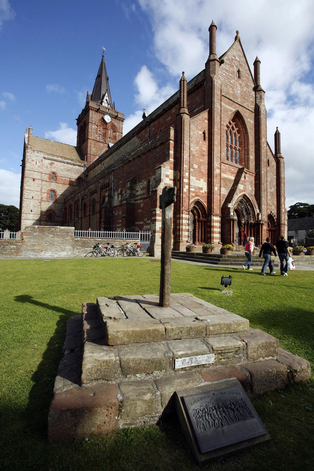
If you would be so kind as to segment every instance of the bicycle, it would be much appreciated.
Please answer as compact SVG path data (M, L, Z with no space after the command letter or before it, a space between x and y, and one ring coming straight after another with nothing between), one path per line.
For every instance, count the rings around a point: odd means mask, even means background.
M128 255L128 250L126 246L128 244L125 244L121 245L118 249L118 254L119 256L123 256L123 257Z
M118 255L118 251L114 246L112 243L111 245L108 241L107 246L103 247L102 247L105 253L103 254L106 255L107 255L111 257L117 257Z
M95 244L92 251L87 253L84 257L96 257L105 256L107 255L111 257L116 257L118 254L117 250L113 245L108 242L106 246L103 246L99 243Z
M95 244L92 250L93 251L88 252L85 256L86 257L97 257L102 256L103 249L102 248L100 244Z
M140 251L141 245L139 244L134 244L134 246L132 246L128 243L126 243L126 255L129 256L139 256L139 257L143 255L144 254Z

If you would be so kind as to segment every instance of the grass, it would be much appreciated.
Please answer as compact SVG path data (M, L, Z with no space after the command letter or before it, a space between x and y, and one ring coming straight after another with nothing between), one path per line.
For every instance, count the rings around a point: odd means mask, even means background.
M269 442L214 463L197 465L185 440L176 417L159 429L155 426L136 429L126 429L98 440L91 439L66 445L50 446L47 442L47 418L57 367L61 358L67 320L71 315L80 313L82 301L94 302L98 296L108 296L134 294L158 294L160 265L155 259L98 259L1 261L0 372L0 470L7 470L179 470L209 469L214 471L223 470L314 470L314 443L313 434L314 412L314 383L300 384L255 399L253 403L272 438ZM281 347L309 360L314 370L313 310L314 300L313 282L314 272L293 272L287 277L273 276L260 277L257 270L248 273L238 269L213 268L172 262L172 292L189 292L207 301L248 318L252 327L262 329L278 338ZM232 274L232 284L233 296L222 295L220 288L220 276Z

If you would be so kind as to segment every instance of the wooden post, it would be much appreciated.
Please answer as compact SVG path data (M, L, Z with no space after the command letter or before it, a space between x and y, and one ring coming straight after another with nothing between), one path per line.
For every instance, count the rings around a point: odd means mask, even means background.
M161 265L160 284L159 305L167 308L170 304L171 282L171 260L172 238L172 222L173 204L176 199L176 187L165 186L159 201L159 208L162 209L162 228L161 251Z

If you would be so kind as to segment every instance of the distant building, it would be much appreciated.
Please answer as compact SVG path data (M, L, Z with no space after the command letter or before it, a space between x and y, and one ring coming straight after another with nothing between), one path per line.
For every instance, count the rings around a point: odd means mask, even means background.
M287 216L285 206L285 181L284 160L281 154L280 133L276 129L273 153L267 141L265 95L260 82L260 60L255 58L253 76L248 64L238 32L231 47L219 58L216 53L216 26L213 22L210 27L209 56L204 69L188 83L182 73L178 91L149 115L143 114L143 121L123 137L124 115L116 110L111 96L104 58L102 58L92 94L87 94L86 104L77 120L77 146L73 147L33 136L31 127L25 136L22 170L21 197L21 228L31 225L59 225L74 226L78 229L108 230L152 230L152 254L160 253L161 215L159 196L166 185L177 186L177 199L174 209L173 248L183 250L188 242L199 244L205 242L242 244L244 231L254 237L258 245L268 235L274 243L281 233L287 234Z
M307 239L309 239L307 236L307 232L314 229L314 217L304 217L302 218L298 218L288 219L288 239L302 242L302 244L307 243Z

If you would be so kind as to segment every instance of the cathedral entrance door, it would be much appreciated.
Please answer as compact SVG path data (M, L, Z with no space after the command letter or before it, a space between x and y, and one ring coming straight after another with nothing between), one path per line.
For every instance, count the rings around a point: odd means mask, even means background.
M191 211L190 218L190 237L194 244L198 244L207 242L207 236L206 223L207 219L206 215L206 211L204 207L201 202L196 202Z

